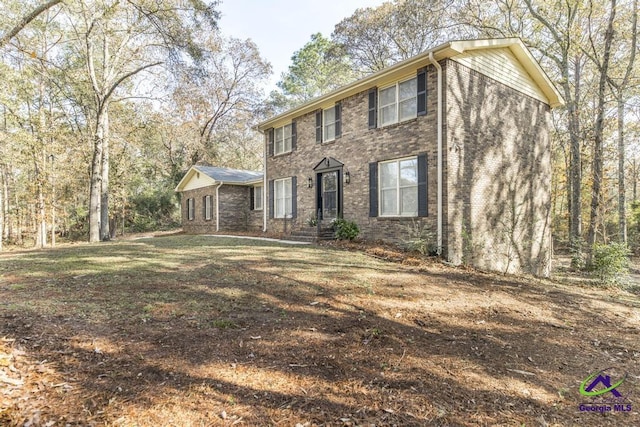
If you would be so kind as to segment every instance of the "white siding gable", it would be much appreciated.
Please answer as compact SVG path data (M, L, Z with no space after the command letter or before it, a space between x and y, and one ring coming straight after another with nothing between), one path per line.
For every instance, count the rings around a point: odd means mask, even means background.
M181 191L191 190L213 185L215 184L215 180L209 177L205 174L194 170L192 175L185 184Z
M469 68L479 72L527 95L546 103L550 102L509 48L501 48L499 49L489 49L469 50L452 57L451 59Z

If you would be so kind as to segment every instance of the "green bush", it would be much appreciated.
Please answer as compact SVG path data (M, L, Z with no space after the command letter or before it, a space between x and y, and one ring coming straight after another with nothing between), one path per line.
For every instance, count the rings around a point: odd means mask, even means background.
M354 240L358 235L360 231L359 228L355 222L339 218L339 219L334 220L332 225L335 232L336 237L340 240Z
M626 244L614 242L609 244L595 244L593 248L593 257L591 269L603 283L611 284L620 282L624 275L628 272L629 264L630 249Z
M412 225L407 226L407 230L409 238L403 241L402 247L406 250L411 251L415 251L423 255L437 255L437 237L435 232L427 225L422 225L418 222L412 220Z

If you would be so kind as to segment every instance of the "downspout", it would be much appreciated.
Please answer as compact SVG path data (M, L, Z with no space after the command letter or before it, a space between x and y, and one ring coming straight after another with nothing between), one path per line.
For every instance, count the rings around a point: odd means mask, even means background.
M437 71L437 254L442 256L443 224L443 153L442 116L442 69L440 65L434 58L433 52L429 52L429 61L434 65Z
M218 186L216 188L216 232L219 232L219 190L224 183L222 182L220 182Z
M263 219L263 232L267 232L267 205L268 207L267 200L267 154L268 148L265 142L263 153L263 184L262 189L263 193L262 197ZM264 136L264 131L259 133Z

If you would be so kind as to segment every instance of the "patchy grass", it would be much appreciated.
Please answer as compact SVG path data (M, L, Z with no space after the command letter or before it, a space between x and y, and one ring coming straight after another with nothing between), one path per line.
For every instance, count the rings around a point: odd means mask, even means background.
M598 289L449 268L437 263L384 261L393 258L386 249L367 253L315 246L295 247L259 241L191 236L173 236L93 245L70 245L53 250L0 253L0 425L111 425L115 426L202 425L447 425L466 426L489 425L640 425L638 381L640 374L640 301L636 295L613 289ZM580 384L589 374L611 366L630 375L618 390L632 402L631 412L580 413L579 404L590 400L579 395Z

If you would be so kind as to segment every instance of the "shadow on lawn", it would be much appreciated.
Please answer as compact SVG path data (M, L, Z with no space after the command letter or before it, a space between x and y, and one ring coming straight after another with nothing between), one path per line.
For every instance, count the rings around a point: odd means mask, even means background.
M166 238L142 242L34 253L11 260L16 276L25 271L37 277L58 274L55 283L24 278L25 289L12 291L0 283L0 293L8 296L9 305L2 307L1 335L15 338L33 360L48 360L63 379L75 386L76 400L62 408L50 404L50 414L81 424L91 412L101 422L114 422L122 413L111 402L132 405L144 412L173 403L177 407L197 404L198 422L232 424L218 414L237 412L247 424L341 423L340 419L400 425L468 425L540 421L600 425L603 419L576 414L577 384L594 369L601 368L602 348L595 348L586 340L592 335L581 326L590 324L601 342L607 325L595 323L589 304L597 298L558 289L546 293L541 287L494 276L449 269L424 274L350 253L263 245L233 246L226 242L210 242L194 252L194 241L180 246ZM100 271L76 279L70 262L68 273L61 272L49 262L70 259L82 260L82 269ZM464 306L464 296L485 293L517 301L523 306L470 301ZM632 368L634 347L620 357L618 365ZM440 311L449 298L461 298L460 306L452 305L449 318ZM121 260L119 266L104 268L100 256ZM545 318L534 312L540 307L558 316ZM376 279L371 288L362 283L370 278ZM171 264L161 258L170 253Z

